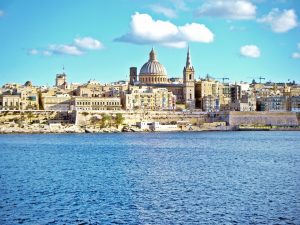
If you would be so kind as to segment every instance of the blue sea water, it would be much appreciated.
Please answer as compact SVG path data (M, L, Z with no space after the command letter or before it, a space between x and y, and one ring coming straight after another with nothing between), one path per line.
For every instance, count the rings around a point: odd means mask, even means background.
M21 135L0 135L0 224L205 224L300 224L300 132L199 132L197 133L137 133L103 134Z

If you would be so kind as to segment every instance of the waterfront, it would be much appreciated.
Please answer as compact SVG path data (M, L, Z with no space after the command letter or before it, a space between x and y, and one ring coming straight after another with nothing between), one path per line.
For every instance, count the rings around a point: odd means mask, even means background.
M300 132L215 132L96 134L26 135L0 135L0 153L0 224L108 224L112 223L127 224L278 224L300 224Z

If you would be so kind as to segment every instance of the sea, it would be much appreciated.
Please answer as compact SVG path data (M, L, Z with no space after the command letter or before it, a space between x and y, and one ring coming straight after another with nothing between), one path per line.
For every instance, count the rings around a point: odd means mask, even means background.
M283 132L277 131L244 131L240 132L189 132L167 133L125 133L103 134L27 134L0 135L0 225L27 224L177 224L300 224L300 132L294 131Z

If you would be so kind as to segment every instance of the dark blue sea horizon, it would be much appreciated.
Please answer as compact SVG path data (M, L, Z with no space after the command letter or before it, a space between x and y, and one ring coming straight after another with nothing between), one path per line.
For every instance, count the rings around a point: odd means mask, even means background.
M285 132L256 132L198 132L176 133L131 133L109 134L62 134L0 135L0 224L144 224L300 224L300 132L295 131Z

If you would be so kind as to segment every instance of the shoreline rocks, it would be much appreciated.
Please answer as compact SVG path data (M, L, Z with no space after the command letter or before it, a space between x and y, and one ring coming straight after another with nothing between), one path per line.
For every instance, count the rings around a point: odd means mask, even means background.
M161 131L143 130L137 127L133 126L125 126L117 128L115 127L97 128L89 126L87 127L83 127L73 124L49 124L51 125L45 124L24 124L20 125L12 123L8 124L4 124L0 125L0 134L59 134L76 133L80 134L81 133L110 133L143 132L194 132L217 131L240 131L235 127L231 126L211 127L192 126L184 128L177 130L165 130ZM300 131L300 126L296 127L274 127L268 131ZM254 128L252 131L256 131ZM256 130L259 131L259 129Z

